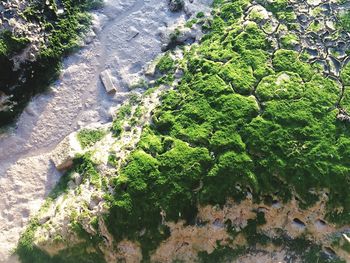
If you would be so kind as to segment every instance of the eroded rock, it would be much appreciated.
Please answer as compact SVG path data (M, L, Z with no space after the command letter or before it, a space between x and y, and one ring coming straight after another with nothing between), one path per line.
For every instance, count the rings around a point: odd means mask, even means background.
M111 77L110 72L109 70L104 70L106 71L101 72L100 77L103 84L107 92L108 93L112 93L116 92L117 89L116 88Z
M76 133L73 133L68 136L60 143L59 144L53 152L51 156L51 159L57 169L61 171L69 169L73 164L73 160L77 153L82 152L81 146L76 137Z
M178 12L182 10L183 10L185 5L184 0L168 0L168 4L170 11L174 12Z

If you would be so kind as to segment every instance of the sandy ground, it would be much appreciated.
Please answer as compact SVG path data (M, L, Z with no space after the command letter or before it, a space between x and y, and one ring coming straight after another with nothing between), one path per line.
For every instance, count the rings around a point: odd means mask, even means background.
M105 7L95 14L95 23L94 27L95 37L90 39L83 49L65 60L62 74L59 80L55 83L50 91L33 99L19 119L15 129L8 133L0 135L0 262L17 262L16 258L9 257L30 217L38 210L44 199L57 181L60 176L50 161L50 153L62 139L72 132L91 123L105 123L111 120L111 108L119 104L122 99L120 97L107 95L99 78L99 74L105 69L109 69L120 92L127 91L125 83L132 77L138 74L144 66L161 52L161 32L185 19L185 13L170 13L166 5L166 1L152 0L108 0ZM205 0L194 0L192 4L197 12L211 1Z

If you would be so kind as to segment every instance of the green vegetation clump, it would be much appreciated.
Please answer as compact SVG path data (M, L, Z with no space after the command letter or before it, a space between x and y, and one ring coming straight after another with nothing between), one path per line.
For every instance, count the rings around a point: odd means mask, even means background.
M220 17L225 20L233 20L238 18L242 15L244 10L249 3L249 0L238 0L236 1L229 1L229 2L222 5L220 11ZM225 1L216 1L215 0L214 5L218 5L220 3Z
M341 80L345 86L350 86L350 63L349 63L345 65L342 69L340 74Z
M318 200L317 190L329 189L328 218L337 223L347 223L350 217L349 195L346 189L350 186L348 180L350 163L347 157L350 144L348 124L337 121L335 107L341 92L339 85L334 81L319 74L294 51L281 49L270 55L270 45L264 32L253 22L243 26L234 23L235 10L241 10L231 3L225 5L213 18L212 30L203 39L199 45L186 52L183 60L184 76L175 90L163 94L160 106L154 111L152 125L145 129L140 142L121 171L121 175L114 180L115 193L107 220L109 229L117 240L124 238L139 240L140 232L145 240L161 240L167 237L162 220L175 221L182 219L189 224L194 222L197 206L201 204L224 205L229 196L237 200L245 198L247 191L251 192L255 201L262 201L264 196L275 196L286 203L295 193L298 197L300 206L304 208L313 204ZM143 250L145 258L155 248L155 244ZM335 207L343 207L343 212L334 215ZM256 227L250 230L257 234ZM142 247L147 244L141 242Z
M112 132L114 137L119 137L123 131L123 124L126 118L127 118L131 116L131 110L132 106L130 103L126 103L119 109L115 118L113 121L111 129Z
M281 37L281 46L286 49L293 49L294 46L298 43L299 43L299 37L295 34L288 34Z
M338 26L342 29L348 32L350 32L350 11L348 11L342 14L338 17Z
M174 70L175 63L172 57L167 53L161 58L156 66L156 69L160 71L162 73L167 73L173 70Z
M20 65L19 71L14 69L14 65L12 60L12 56L18 54L29 44L29 40L23 36L16 36L8 31L3 31L0 35L0 91L10 96L9 109L4 111L0 111L0 124L1 126L9 123L20 113L32 96L42 91L57 78L60 70L62 56L63 57L67 55L78 47L81 35L87 30L91 23L91 18L87 11L101 6L102 0L84 0L80 1L66 0L61 1L62 7L64 11L61 15L57 13L56 1L50 1L50 5L45 4L47 1L42 0L38 1L30 0L21 17L29 22L33 22L42 25L42 30L45 31L45 42L39 47L39 53L35 61L28 61ZM53 8L48 7L52 4Z
M346 87L344 91L343 97L340 103L340 106L344 109L349 113L350 111L350 92L349 87Z
M82 129L77 135L77 137L83 149L84 148L90 147L92 146L97 142L101 140L105 135L105 131L101 130L86 129Z
M10 31L6 30L0 33L0 57L9 56L18 52L22 50L29 44L29 40L27 38L23 37L17 37L13 35Z
M277 72L284 71L289 71L294 72L300 75L305 81L309 81L314 73L310 65L307 63L301 61L298 56L299 56L298 52L290 50L285 50L281 49L281 50L276 51L273 58L273 65L275 69Z

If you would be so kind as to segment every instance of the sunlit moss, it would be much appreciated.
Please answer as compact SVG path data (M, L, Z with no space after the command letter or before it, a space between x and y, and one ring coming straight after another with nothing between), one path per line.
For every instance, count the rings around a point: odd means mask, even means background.
M307 63L300 61L299 57L298 52L290 50L283 50L283 49L275 52L273 59L273 65L276 71L280 72L281 71L289 71L294 72L298 74L305 80L310 80L313 74L313 72L311 66Z
M257 87L256 92L258 98L262 101L274 100L293 99L297 99L302 97L304 88L303 82L299 75L291 72L281 72L274 75L270 75L262 79Z
M342 68L340 75L342 81L344 85L349 86L350 84L350 63L346 64L346 66Z

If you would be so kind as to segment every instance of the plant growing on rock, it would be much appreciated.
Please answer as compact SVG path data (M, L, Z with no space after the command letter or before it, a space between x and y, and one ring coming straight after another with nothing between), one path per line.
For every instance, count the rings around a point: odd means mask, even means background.
M350 219L350 176L350 138L349 123L337 119L338 107L344 108L349 107L348 88L315 70L297 51L285 49L274 49L260 25L250 21L241 23L249 0L229 1L217 0L213 3L217 8L202 40L185 52L181 65L185 73L173 89L163 93L160 98L160 104L152 113L152 122L143 129L141 138L120 169L117 176L111 178L109 187L113 189L105 198L110 210L103 217L111 234L116 242L126 239L138 242L142 250L144 261L150 261L151 255L160 243L170 237L169 222L178 222L197 227L206 222L199 222L197 208L210 204L218 212L230 199L238 203L246 198L262 206L253 218L249 218L244 226L237 225L235 230L232 222L228 222L225 230L234 238L241 234L247 242L236 250L220 246L210 255L205 252L200 253L200 260L220 259L245 253L258 244L262 247L269 243L279 246L286 244L292 255L298 254L305 262L322 262L321 247L305 234L292 239L282 228L271 233L260 230L267 222L263 210L275 200L282 204L297 199L298 209L306 209L320 200L325 190L328 196L324 199L326 219L339 225L346 225ZM258 1L277 16L280 22L294 21L294 13L289 8L289 0ZM124 119L133 115L130 106L125 105L119 112L113 128L119 136ZM174 62L167 53L156 66L163 75L174 71ZM95 165L84 157L80 168L96 177ZM348 70L346 65L340 75L343 84L348 85ZM341 262L335 256L333 262ZM282 41L276 35L275 41Z

